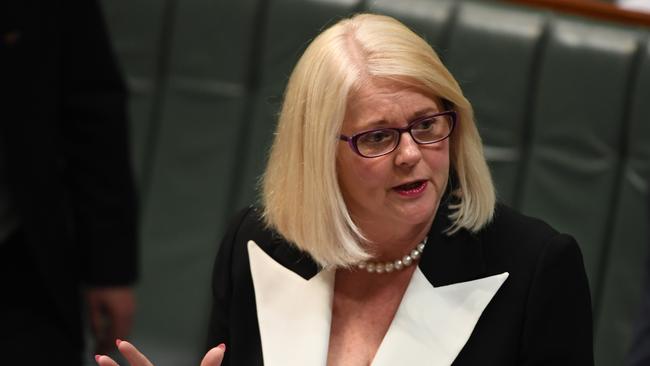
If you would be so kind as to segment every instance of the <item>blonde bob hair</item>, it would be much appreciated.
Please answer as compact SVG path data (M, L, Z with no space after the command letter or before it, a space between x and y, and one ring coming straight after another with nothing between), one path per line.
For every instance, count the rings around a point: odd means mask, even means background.
M429 45L404 25L391 17L371 14L360 14L340 21L323 32L311 42L293 70L286 89L275 137L262 181L262 192L263 215L266 225L278 232L324 267L346 267L371 257L366 249L364 235L352 219L342 195L337 178L336 153L349 95L370 78L384 78L415 85L431 95L450 102L458 116L458 122L450 141L450 161L455 181L453 194L456 198L450 206L449 217L452 223L446 233L453 233L461 229L477 232L492 219L495 202L494 188L483 153L481 140L474 122L472 107L463 95L458 84Z

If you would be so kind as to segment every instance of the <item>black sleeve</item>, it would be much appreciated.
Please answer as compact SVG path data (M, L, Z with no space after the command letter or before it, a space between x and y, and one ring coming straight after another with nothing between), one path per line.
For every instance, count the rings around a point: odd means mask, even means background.
M570 236L559 234L552 238L546 245L538 261L528 297L525 325L522 343L521 364L528 366L549 365L557 366L568 365L575 366L594 365L593 352L592 317L591 301L588 282L581 253L576 241Z
M221 242L214 264L212 279L212 304L209 325L206 351L222 343L229 345L230 335L229 328L231 296L233 284L232 281L232 261L233 249L236 242L239 229L244 219L253 208L247 208L236 215L229 226ZM227 351L221 366L227 366L229 363L229 354Z
M136 196L130 163L126 105L126 89L115 60L98 0L67 0L62 2L61 71L63 90L61 97L61 128L63 136L66 165L66 180L73 208L76 235L85 265L83 276L86 283L95 286L128 285L135 281L137 274L136 217Z

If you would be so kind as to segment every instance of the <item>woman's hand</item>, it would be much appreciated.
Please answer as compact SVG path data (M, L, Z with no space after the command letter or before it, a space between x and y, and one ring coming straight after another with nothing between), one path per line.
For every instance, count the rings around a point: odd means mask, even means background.
M127 341L122 341L118 339L116 342L117 347L120 352L127 360L131 366L154 366L137 348ZM218 346L213 348L207 352L199 366L220 366L224 356L226 346L223 343ZM96 355L95 360L99 366L119 366L114 360L107 356L103 355Z

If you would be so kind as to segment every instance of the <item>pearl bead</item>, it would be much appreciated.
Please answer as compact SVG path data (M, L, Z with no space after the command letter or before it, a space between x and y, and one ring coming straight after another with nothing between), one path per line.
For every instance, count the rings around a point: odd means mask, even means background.
M389 273L393 271L394 267L393 263L389 262L387 264L386 262L384 269L385 267L385 271Z
M358 268L361 269L365 269L367 264L366 262L362 262L358 264Z
M418 243L417 250L421 252L424 250L425 245L424 243L420 243L419 245Z
M404 265L405 266L409 266L412 262L412 257L408 255L407 255L403 257L402 261Z
M375 271L378 273L383 273L384 271L384 265L380 263L377 263L375 267Z
M401 270L403 268L403 264L401 260L397 260L394 262L394 266L396 270Z
M414 250L411 251L410 255L413 259L417 259L420 255L420 252L419 251L414 249Z
M375 264L373 263L368 263L366 268L368 272L372 272L371 273L375 271Z

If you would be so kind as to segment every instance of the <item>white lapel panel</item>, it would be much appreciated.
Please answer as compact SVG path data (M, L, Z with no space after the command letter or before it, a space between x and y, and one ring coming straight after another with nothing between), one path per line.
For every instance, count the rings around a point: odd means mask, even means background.
M331 321L334 276L335 272L331 270L322 270L308 281L278 263L261 249L254 241L248 241L248 249L251 272L253 281L264 364L268 366L326 365Z
M379 348L372 363L373 366L385 366L398 364L407 365L451 365L469 338L481 314L508 276L508 272L485 278L434 288L419 269L417 268L392 323Z

